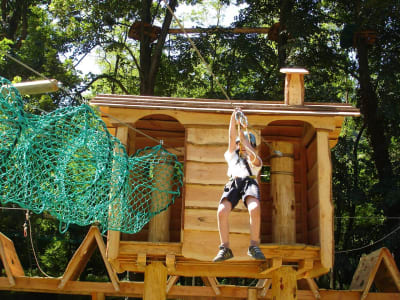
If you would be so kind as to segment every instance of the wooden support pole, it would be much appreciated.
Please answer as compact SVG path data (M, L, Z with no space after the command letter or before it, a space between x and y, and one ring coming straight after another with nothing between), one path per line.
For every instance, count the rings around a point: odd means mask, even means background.
M332 175L331 157L329 143L329 132L325 130L317 130L317 149L318 195L320 211L319 214L319 237L321 248L321 263L324 268L331 269L333 266L334 240L333 237L333 205L331 197L332 189L331 185Z
M105 300L105 296L104 293L98 293L94 292L96 293L92 293L92 300Z
M148 265L145 270L144 288L144 292L143 299L146 300L161 300L166 299L167 279L167 269L161 261L155 261Z
M270 27L258 27L254 28L248 27L244 27L242 28L186 28L183 30L180 28L172 28L168 30L169 35L170 34L174 34L193 33L229 33L240 34L244 33L245 34L249 33L266 34L270 31Z
M28 95L37 94L41 94L45 93L58 91L58 84L57 80L53 79L49 79L51 80L42 80L27 82L16 83L12 85L18 90L20 94L25 95L30 94Z
M285 244L295 244L296 242L295 198L294 179L294 161L293 154L294 152L292 143L281 141L276 141L272 143L273 150L282 152L282 156L275 155L271 160L271 195L273 200L272 217L272 240L274 243Z
M153 169L154 184L155 189L152 194L152 199L151 203L152 207L152 210L157 210L161 208L166 206L170 200L170 195L160 192L160 190L170 190L172 186L172 181L174 169L174 166L168 163L168 161L164 161L161 159L157 165ZM155 216L150 220L149 225L149 232L148 241L153 242L169 242L170 238L170 208L169 208Z
M285 83L284 99L286 105L304 105L304 75L309 73L306 69L292 68L284 68L279 71L286 74Z
M248 290L248 295L247 299L250 300L257 300L257 297L258 289L254 287L249 287Z
M115 263L116 259L118 256L119 251L120 235L120 231L113 230L109 230L107 237L107 256L110 261L114 262L114 266L119 272L118 263ZM119 126L116 130L116 136L126 148L128 144L128 126ZM120 218L119 213L117 210L118 204L111 204L109 213L111 222L115 225L114 223L118 223L118 218ZM118 201L118 199L115 200Z
M273 272L272 277L272 299L277 300L297 300L297 286L296 271L290 266L284 266Z

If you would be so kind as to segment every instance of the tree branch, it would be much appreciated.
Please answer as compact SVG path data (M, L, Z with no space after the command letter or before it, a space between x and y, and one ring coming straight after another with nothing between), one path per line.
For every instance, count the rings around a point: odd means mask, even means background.
M92 84L98 80L102 79L106 79L112 82L117 84L124 92L125 94L129 94L129 92L119 80L110 75L106 74L102 74L97 76L82 89L78 92L81 93L82 93L88 89L89 89Z

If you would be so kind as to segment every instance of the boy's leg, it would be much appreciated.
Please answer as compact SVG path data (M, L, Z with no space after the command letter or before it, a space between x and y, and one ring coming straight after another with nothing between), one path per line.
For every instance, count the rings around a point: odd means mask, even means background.
M246 199L246 202L250 217L250 236L251 240L250 242L250 246L248 250L248 255L258 260L264 260L266 259L259 247L260 241L260 234L261 214L260 203L258 199L252 196L248 196Z
M260 226L261 222L260 217L261 213L260 204L258 199L252 196L248 196L246 199L247 207L249 212L250 218L250 233L251 245L258 245L260 242Z
M229 248L229 215L232 209L232 206L230 202L225 198L226 199L222 200L218 207L217 215L219 232L221 244L222 245L228 248Z
M223 261L229 259L233 257L233 253L229 247L229 214L232 209L232 205L226 198L221 201L219 205L217 215L219 232L220 236L221 244L219 248L219 252L213 260L214 262L218 262Z

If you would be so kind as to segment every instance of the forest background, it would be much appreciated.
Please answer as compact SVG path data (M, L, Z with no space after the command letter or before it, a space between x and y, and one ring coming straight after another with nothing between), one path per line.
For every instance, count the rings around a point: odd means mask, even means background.
M190 36L231 99L283 100L284 76L278 70L283 67L296 66L308 69L311 73L305 77L306 101L349 103L361 109L362 117L346 119L337 145L332 152L333 174L333 198L335 206L335 266L331 273L318 279L319 287L347 289L360 257L382 247L388 247L400 266L400 106L400 3L396 0L315 1L311 0L241 0L234 2L227 0L189 1L167 0L173 11L181 4L193 6L195 13L184 15L185 19L197 24L209 24L203 8L208 7L215 11L214 27L218 29L222 8L228 5L242 8L230 27L270 27L270 34L234 34L222 29ZM14 82L43 79L8 57L15 57L46 77L60 80L65 88L56 93L25 97L25 108L33 113L49 112L60 107L79 105L99 93L133 94L224 99L224 95L191 46L186 36L168 34L168 29L179 27L162 0L119 1L115 0L55 0L51 1L29 0L2 0L0 7L0 75ZM45 214L39 215L30 214L32 243L23 233L26 212L9 205L0 208L0 231L13 240L26 274L30 276L61 276L69 260L89 229L71 225L67 233L61 234L58 229L58 221ZM136 40L128 36L130 26L137 20L160 26L160 34L155 42L144 34ZM107 280L106 271L99 255L91 259L80 280ZM96 51L98 58L92 72L81 72L80 63ZM1 292L2 299L18 299L22 294ZM227 283L235 284L251 282L225 278ZM180 284L193 284L197 280L182 278ZM133 274L121 274L128 279Z

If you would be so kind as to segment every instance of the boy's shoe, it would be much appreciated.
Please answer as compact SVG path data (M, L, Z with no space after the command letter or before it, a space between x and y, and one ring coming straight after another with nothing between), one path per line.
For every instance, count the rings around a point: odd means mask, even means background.
M259 247L257 246L250 246L248 249L248 250L247 254L253 258L257 260L266 260L266 259L263 253Z
M233 258L233 254L231 249L229 248L223 247L225 246L220 246L219 249L220 249L217 255L213 260L213 262L218 262L227 260L231 258Z

